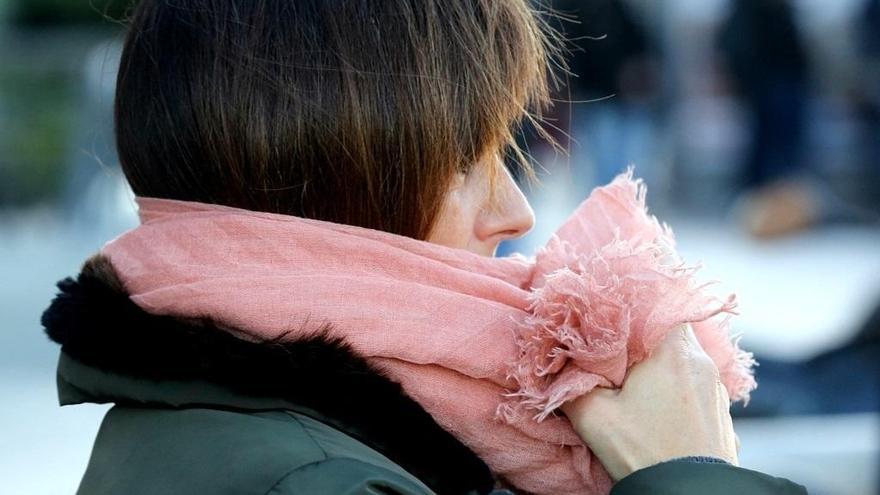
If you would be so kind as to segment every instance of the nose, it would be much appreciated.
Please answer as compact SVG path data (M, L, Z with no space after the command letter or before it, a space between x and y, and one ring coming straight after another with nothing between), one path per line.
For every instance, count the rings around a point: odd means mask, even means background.
M517 238L523 236L533 228L535 221L534 213L525 196L509 172L505 167L501 167L502 173L498 180L494 204L487 203L480 216L475 233L481 242L497 243L509 239Z

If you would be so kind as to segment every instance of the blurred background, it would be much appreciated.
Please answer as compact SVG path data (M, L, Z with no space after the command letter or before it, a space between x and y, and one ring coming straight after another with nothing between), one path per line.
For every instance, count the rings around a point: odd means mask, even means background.
M717 291L738 293L741 313L732 323L744 346L757 354L759 387L748 407L735 407L742 465L799 481L814 494L880 494L880 99L880 0L549 0L560 14L548 21L570 39L570 76L555 96L562 101L549 118L556 137L570 152L561 155L526 132L522 140L540 170L541 187L527 188L538 221L529 236L504 246L501 253L533 252L588 193L631 165L648 185L651 211L672 226L685 259L703 264L703 278L719 280ZM84 258L136 223L134 203L116 163L112 134L112 99L127 0L0 0L0 267L4 281L0 288L0 476L4 493L45 494L74 493L106 406L57 407L54 372L58 350L43 334L38 318L55 293L54 282L77 273Z

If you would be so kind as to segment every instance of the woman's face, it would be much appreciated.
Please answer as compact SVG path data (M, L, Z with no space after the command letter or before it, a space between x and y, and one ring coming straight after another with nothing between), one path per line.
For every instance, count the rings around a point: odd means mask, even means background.
M504 166L496 162L495 164L477 163L468 174L459 173L453 182L427 241L434 243L467 250L485 256L494 256L500 241L520 237L529 231L534 225L534 214L527 200L513 178ZM497 165L502 171L497 180L497 207L493 208L490 199L489 167ZM493 154L492 160L500 160L499 156Z

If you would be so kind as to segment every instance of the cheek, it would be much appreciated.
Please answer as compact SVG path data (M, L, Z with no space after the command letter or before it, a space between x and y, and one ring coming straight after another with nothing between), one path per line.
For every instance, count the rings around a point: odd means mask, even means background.
M446 246L458 248L468 248L474 236L474 229L478 210L465 192L459 189L450 192L436 220L434 228L427 241Z

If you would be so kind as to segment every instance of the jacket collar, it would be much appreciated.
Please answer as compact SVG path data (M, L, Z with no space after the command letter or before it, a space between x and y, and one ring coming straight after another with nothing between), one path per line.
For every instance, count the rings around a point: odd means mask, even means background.
M147 313L130 300L108 259L98 254L86 262L75 280L69 277L57 283L59 291L41 318L47 335L62 346L58 369L59 399L62 405L87 402L156 405L168 407L209 406L247 410L286 409L298 411L336 427L386 455L439 493L489 493L494 482L486 464L438 424L392 380L353 351L344 341L329 336L327 327L297 341L247 341L219 328L208 318L191 321Z

